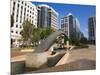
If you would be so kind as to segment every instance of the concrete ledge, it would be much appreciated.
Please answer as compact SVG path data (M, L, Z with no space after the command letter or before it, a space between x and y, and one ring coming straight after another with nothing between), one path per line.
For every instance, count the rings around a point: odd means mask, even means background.
M11 58L11 62L25 61L26 59L26 55L21 55L19 56L13 57Z
M48 52L44 52L42 53L33 53L29 54L26 56L26 60L25 63L26 67L39 69L40 68L45 68L55 66L60 59L64 56L65 52L61 53L57 53L53 55L49 55Z
M59 61L55 66L57 66L62 65L67 63L67 60L69 55L69 51L66 52L66 53Z
M27 55L23 55L15 57L12 58L11 67L11 73L14 74L19 74L31 71L33 71L46 68L51 67L56 65L58 61L62 58L65 53L66 52L59 52L53 55L49 55L48 52L44 52L42 53L28 53Z
M47 58L48 54L45 52L42 53L31 53L27 54L25 63L26 67L35 68L45 67L44 66L44 64L46 68Z
M55 55L51 56L48 57L48 64L47 62L48 66L49 67L55 66L62 57L63 57L65 53L56 53Z
M24 73L25 69L25 61L18 61L16 62L11 62L11 73L12 75L15 74L19 74Z

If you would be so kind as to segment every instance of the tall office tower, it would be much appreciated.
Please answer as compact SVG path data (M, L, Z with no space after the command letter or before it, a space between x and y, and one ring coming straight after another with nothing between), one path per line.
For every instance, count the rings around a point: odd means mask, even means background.
M80 25L79 21L76 17L75 19L75 29L76 35L75 35L77 39L80 39L81 38Z
M58 13L51 7L47 5L43 4L37 6L38 12L38 24L37 22L38 27L49 27L55 29L53 30L58 30Z
M96 18L94 17L89 17L88 22L88 28L89 40L91 44L95 44L96 36Z
M22 25L25 20L31 21L30 22L34 25L35 25L36 28L37 26L37 10L35 5L30 2L18 0L11 0L11 15L12 15L14 19L14 23L12 27L11 28L11 39L13 43L14 46L18 46L20 42L21 38L21 34L20 34L23 28Z
M71 38L80 39L80 24L77 18L75 18L70 12L68 15L62 18L61 19L61 30L65 32L66 34L67 36L68 34L68 38Z

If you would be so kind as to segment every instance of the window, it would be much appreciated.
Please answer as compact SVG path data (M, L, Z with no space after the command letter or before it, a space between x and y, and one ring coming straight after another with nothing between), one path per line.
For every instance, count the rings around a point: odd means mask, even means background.
M27 6L27 4L25 2L25 6Z
M24 8L24 19L25 21L26 9L26 8Z
M23 6L21 6L21 11L20 20L20 24L22 20L22 16Z
M16 25L16 28L18 28L18 25Z
M20 17L20 24L22 20L22 17Z
M25 13L24 11L24 21L25 19L26 11Z
M29 4L28 7L29 9Z
M26 8L24 8L24 16L26 13Z
M13 11L12 15L14 16L15 6L15 2L13 2Z
M23 6L21 6L21 10L23 10Z
M27 15L28 17L28 14Z
M60 25L63 27L61 28L64 28L64 24Z
M18 31L16 31L16 33L17 35Z
M64 23L64 20L62 18L61 23Z
M22 3L23 5L23 0Z
M16 17L16 22L18 22L18 13Z
M22 26L20 26L20 28L21 30Z
M17 13L16 18L17 16L16 21L17 22L18 22L18 18L19 8L19 4L17 5L18 9L17 7Z
M19 3L18 6L16 7L19 7Z
M22 32L19 33L22 34Z
M24 11L24 17L26 13Z
M18 15L17 13L17 17L18 19Z
M13 31L10 32L13 33Z
M12 14L14 17L14 10Z
M67 18L65 18L65 22L67 22Z
M23 7L22 5L21 8L21 14L22 16Z

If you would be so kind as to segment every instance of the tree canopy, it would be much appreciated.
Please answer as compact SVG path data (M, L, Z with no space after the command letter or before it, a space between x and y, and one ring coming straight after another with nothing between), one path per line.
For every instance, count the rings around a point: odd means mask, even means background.
M30 21L26 20L22 25L23 25L23 30L21 32L21 36L22 34L23 41L27 43L26 45L31 44L31 43L35 45L37 44L35 43L39 43L39 41L44 39L48 37L53 31L54 33L53 29L46 27L48 28L36 28L33 24L32 25Z

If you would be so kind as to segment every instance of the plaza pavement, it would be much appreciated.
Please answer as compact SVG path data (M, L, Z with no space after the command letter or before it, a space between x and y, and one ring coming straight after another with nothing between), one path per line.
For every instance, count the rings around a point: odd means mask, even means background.
M40 70L29 72L30 73L36 73L49 72L53 72L66 71L81 70L89 70L96 69L96 47L91 45L90 44L89 48L78 49L74 49L67 52L66 53L57 64L53 67L47 68ZM11 61L12 62L25 60L25 56L26 52L22 52L22 55L20 52L18 55L12 56Z
M30 72L28 73L37 73L50 72L54 72L69 71L84 70L95 70L96 68L96 47L95 46L91 46L90 44L89 48L78 49L74 49L69 51L69 55L65 54L60 61L63 61L58 64L56 64L56 66L44 69Z

